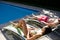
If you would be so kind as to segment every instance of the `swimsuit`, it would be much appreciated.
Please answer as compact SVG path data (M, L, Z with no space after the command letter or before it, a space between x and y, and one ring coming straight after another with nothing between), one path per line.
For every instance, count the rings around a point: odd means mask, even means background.
M49 18L48 16L40 16L39 18L38 16L38 21L42 21L47 22Z

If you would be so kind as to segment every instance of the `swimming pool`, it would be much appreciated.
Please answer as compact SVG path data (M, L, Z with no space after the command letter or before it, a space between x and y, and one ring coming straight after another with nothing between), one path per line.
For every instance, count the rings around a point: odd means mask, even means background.
M14 20L21 18L27 15L29 15L33 13L37 13L39 11L35 10L34 10L22 7L14 5L1 2L0 3L0 24L1 24Z

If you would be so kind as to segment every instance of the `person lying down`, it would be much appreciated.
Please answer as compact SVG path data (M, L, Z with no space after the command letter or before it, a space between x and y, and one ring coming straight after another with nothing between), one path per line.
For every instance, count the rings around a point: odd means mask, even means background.
M51 18L47 16L43 15L44 16L39 16L37 17L33 16L32 19L37 20L44 23L45 24L47 24L40 29L38 28L27 27L26 23L27 24L24 20L19 20L18 23L13 23L13 22L11 23L17 27L21 28L24 34L27 39L28 40L35 40L37 38L42 36L43 35L51 32L53 27L56 27L59 23L60 25L60 19Z
M47 25L54 27L56 27L57 24L60 24L60 18L52 18L48 16L44 15L40 15L38 16L32 15L34 16L30 18L36 20L37 20ZM29 18L29 16L26 17Z
M15 27L21 28L26 38L27 38L27 40L34 40L42 36L43 35L45 34L45 32L47 31L47 32L51 32L51 28L48 25L44 26L43 28L39 29L38 28L31 28L31 27L28 27L26 26L26 22L24 20L19 20L19 22L17 24L12 22L13 25L15 25ZM46 30L46 29L48 29ZM35 30L36 30L36 31ZM49 30L49 31L48 31Z

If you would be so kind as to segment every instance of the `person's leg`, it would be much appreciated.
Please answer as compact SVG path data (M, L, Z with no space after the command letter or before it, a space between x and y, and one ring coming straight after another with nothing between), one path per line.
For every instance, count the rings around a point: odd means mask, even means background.
M28 31L26 24L24 20L20 20L18 24L21 29L22 27L22 30L25 36L27 37Z
M11 23L15 26L13 27L21 28L25 36L27 37L28 32L26 24L24 20L19 20L18 23L10 22Z

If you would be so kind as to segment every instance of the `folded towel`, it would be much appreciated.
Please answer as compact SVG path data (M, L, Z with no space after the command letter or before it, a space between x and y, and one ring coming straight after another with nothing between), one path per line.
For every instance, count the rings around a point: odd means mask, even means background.
M24 36L24 34L20 28L16 28L11 24L5 27L2 28L5 29L6 29L14 32L18 34L19 35Z

